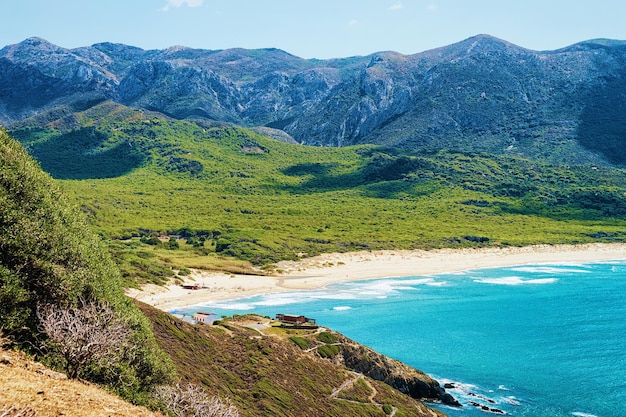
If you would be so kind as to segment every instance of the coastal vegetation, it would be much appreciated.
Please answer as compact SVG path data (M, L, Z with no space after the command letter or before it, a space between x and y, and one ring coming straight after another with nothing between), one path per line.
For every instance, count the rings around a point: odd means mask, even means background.
M124 296L123 289L147 283L164 284L198 269L237 273L278 273L277 263L325 253L383 249L466 248L568 243L623 242L626 238L626 159L620 142L624 132L623 47L621 43L590 41L556 51L535 53L483 34L432 53L408 56L392 53L333 60L303 60L277 50L202 51L177 48L154 52L108 43L68 51L36 37L0 50L0 121L10 125L10 136L0 129L0 345L20 349L70 378L95 382L131 401L171 415L205 415L215 407L232 416L379 416L440 415L416 399L459 405L434 379L329 330L262 329L267 318L248 316L221 319L212 326L192 325ZM0 414L40 412L23 401L0 404ZM22 359L3 355L0 366L9 368Z
M349 401L332 396L333 391L354 378L348 371L311 353L302 352L288 340L261 334L236 318L221 320L216 326L192 325L143 304L136 304L123 294L121 277L100 238L91 232L82 213L71 205L57 184L37 166L20 145L4 132L0 134L0 344L20 348L39 360L66 374L44 371L55 378L87 380L103 386L133 403L145 405L169 415L189 416L193 415L268 416L272 415L313 416L383 416L382 403L395 410L397 416L422 415L440 415L436 411L382 383L368 382L373 388L366 399L346 390ZM17 394L12 384L7 392L11 400L0 399L1 413L37 413L42 410L66 409L54 395L47 407ZM21 372L23 384L48 385ZM75 384L59 384L67 395L77 396ZM13 366L13 356L3 356L1 367ZM332 341L335 336L320 332L319 341ZM43 393L28 385L29 392Z
M249 51L143 51L109 43L68 51L36 38L2 49L2 121L11 124L10 133L24 148L0 130L0 343L20 348L72 379L91 380L131 401L172 415L201 413L208 407L222 407L233 415L380 416L438 415L415 398L457 402L431 378L330 331L258 329L245 321L265 321L257 317L222 318L214 326L192 325L125 297L122 289L147 283L164 284L198 269L254 274L280 272L276 263L325 253L383 249L422 249L625 241L626 237L626 174L622 149L623 123L613 121L623 109L621 45L583 43L547 55L526 51L484 35L441 50L439 58L427 53L409 57L391 53L323 62L301 60L277 50ZM0 414L16 411L25 405L0 403ZM56 50L58 61L51 62L49 52ZM223 65L235 57L240 65Z
M148 321L123 293L120 274L101 240L90 231L82 214L70 203L50 177L42 171L18 143L11 139L4 131L0 131L0 331L15 344L21 346L43 362L66 370L69 377L93 381L107 386L128 399L143 404L150 403L150 391L154 385L166 383L173 375L173 366L167 356L158 348ZM63 316L71 318L69 323L63 321ZM88 306L98 306L90 311Z
M386 383L354 374L344 367L321 357L315 351L305 352L289 339L297 333L296 340L315 340L315 330L297 330L269 327L259 330L250 325L272 322L268 318L255 316L238 316L225 319L212 326L189 324L143 303L137 305L153 324L156 337L161 348L172 357L180 377L189 381L197 381L210 388L215 396L232 398L234 405L246 416L372 416L384 416L388 414L385 410L394 409L396 416L444 416L441 412L427 407L421 402L393 388ZM365 381L365 387L360 383L361 379Z
M261 268L271 271L273 262L330 252L384 249L399 249L577 243L623 241L626 236L626 195L626 172L620 168L590 165L558 165L519 157L443 150L428 154L410 154L374 145L335 148L313 147L281 142L242 128L219 124L195 123L148 116L137 110L106 104L79 114L80 126L67 130L52 128L26 128L10 131L58 182L68 199L84 211L92 228L103 236L122 271L125 287L150 282L162 284L175 276L175 272L195 268L240 273ZM113 110L118 118L109 117Z

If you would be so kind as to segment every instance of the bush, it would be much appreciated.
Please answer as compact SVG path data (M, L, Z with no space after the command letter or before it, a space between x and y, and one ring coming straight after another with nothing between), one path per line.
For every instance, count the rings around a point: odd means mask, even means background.
M309 349L311 346L311 342L308 340L299 336L293 336L288 339L291 341L301 348L303 350Z
M105 383L128 399L139 401L152 385L165 383L174 375L171 361L157 346L149 322L122 292L120 273L100 239L88 229L83 213L67 202L65 195L28 155L21 146L0 129L0 319L7 335L22 346L39 346L46 316L64 308L77 312L82 306L82 300L108 306L116 320L123 320L129 326L128 343L140 347L131 354L127 351L120 360L90 363L85 368L70 371L96 382ZM61 347L52 345L44 359L53 364L66 363ZM39 306L42 312L37 315Z
M462 237L465 238L463 239L476 243L484 243L489 241L490 239L486 237L467 235Z
M176 250L180 248L180 246L176 238L177 237L172 236L169 240L166 247L170 250Z
M373 154L367 164L363 169L363 176L368 181L388 181L401 179L411 172L424 167L425 163L420 159L403 155L399 156L394 156L380 152Z
M337 341L337 337L334 335L328 332L320 332L316 337L317 340L324 343L329 344L335 343Z
M317 351L320 356L324 358L331 358L337 355L341 350L340 346L334 345L322 345L317 348Z
M28 305L31 296L27 290L23 287L20 277L2 265L0 265L0 328L7 332L11 332L19 330L23 324L27 322L31 311Z
M145 236L140 239L140 241L143 243L154 246L161 245L162 242L155 236Z
M48 338L45 343L46 346L58 351L64 359L64 366L69 379L77 378L85 373L90 365L103 366L121 360L124 355L125 351L137 351L139 347L130 343L130 336L132 332L130 325L117 317L109 306L81 300L81 304L76 307L63 307L53 304L42 305L38 308L37 313L41 328Z

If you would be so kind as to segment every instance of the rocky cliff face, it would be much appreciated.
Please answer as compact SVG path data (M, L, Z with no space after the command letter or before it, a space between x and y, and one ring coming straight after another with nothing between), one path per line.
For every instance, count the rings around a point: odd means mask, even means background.
M381 381L416 399L430 401L439 401L449 405L461 406L459 402L451 395L435 380L426 374L379 353L365 346L353 343L343 343L339 361L348 368L376 380Z
M263 126L283 130L300 143L328 146L342 146L360 143L377 143L401 148L406 151L429 152L445 148L458 151L512 152L526 156L546 158L555 162L626 164L626 123L623 116L626 102L626 43L606 40L586 41L561 50L540 52L527 50L490 36L480 35L449 46L409 56L388 52L336 60L304 60L277 49L212 51L179 47L150 51L124 45L105 43L69 50L51 44L42 39L32 38L0 50L0 123L7 125L61 105L74 111L104 100L161 112L176 118L204 118L251 126Z

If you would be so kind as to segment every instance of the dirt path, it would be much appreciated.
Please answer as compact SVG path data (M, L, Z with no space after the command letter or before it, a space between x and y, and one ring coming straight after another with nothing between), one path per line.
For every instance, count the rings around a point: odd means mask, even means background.
M359 379L363 377L362 374L355 372L349 371L353 374L354 378L346 381L339 387L334 390L333 391L330 395L330 398L337 399L338 399L337 397L341 391L345 390L353 386ZM357 401L346 400L345 401L355 402Z
M354 377L346 381L339 387L333 390L334 391L330 394L330 398L340 401L344 401L359 404L372 404L383 411L383 404L378 403L374 400L378 392L368 379L364 377L364 375L356 372L350 371L350 372ZM361 380L367 385L371 392L368 398L368 403L364 402L353 400L346 399L338 397L341 392L350 388L359 380ZM396 407L392 405L392 411L389 415L389 417L394 417L397 411Z

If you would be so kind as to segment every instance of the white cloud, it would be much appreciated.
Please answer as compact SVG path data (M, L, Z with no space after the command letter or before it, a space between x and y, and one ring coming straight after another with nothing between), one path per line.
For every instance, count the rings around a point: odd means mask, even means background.
M165 12L169 11L171 7L178 8L179 8L183 6L191 7L191 8L195 7L199 7L203 5L204 0L167 0L167 4L160 9Z
M427 10L430 12L436 12L438 9L438 5L434 4L429 4L431 5L427 6Z
M399 1L393 4L394 5L389 6L388 10L395 11L397 11L403 9L404 7L401 1Z
M356 19L350 19L352 20L348 21L348 26L355 26L360 22Z

